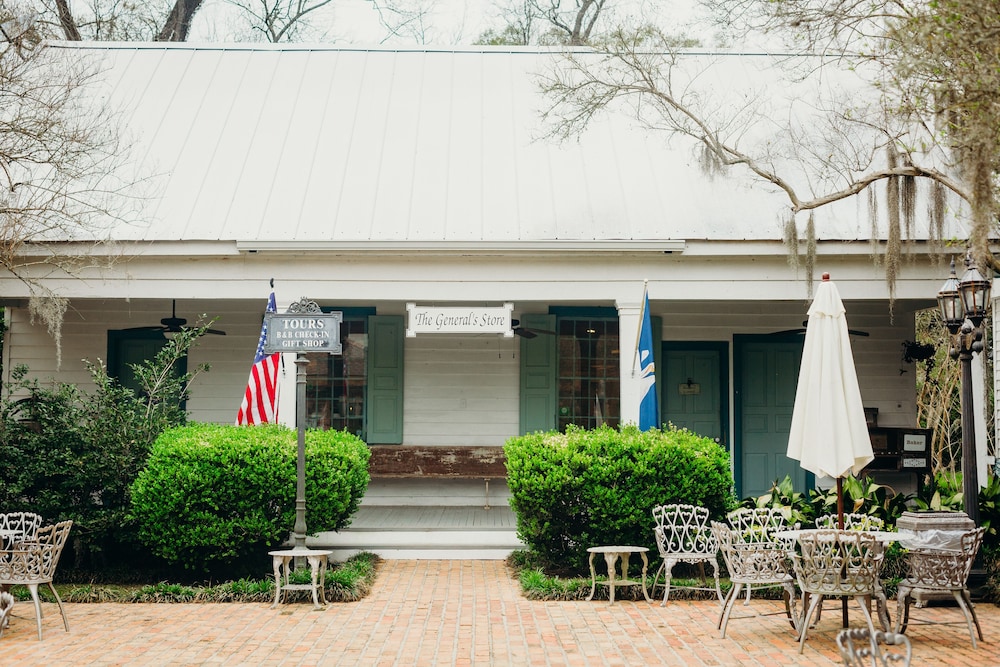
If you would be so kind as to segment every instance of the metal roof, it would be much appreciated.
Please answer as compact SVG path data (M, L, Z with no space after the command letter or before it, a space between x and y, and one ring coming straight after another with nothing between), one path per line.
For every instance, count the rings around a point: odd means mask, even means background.
M130 170L151 178L158 194L148 198L142 223L118 227L113 236L123 240L237 241L244 250L256 244L349 245L414 243L482 247L565 241L724 240L781 240L781 216L788 202L777 190L736 170L711 178L701 170L694 145L642 128L623 112L604 115L578 140L557 143L542 139L540 112L544 105L536 75L557 64L557 53L523 49L409 50L250 45L51 43L95 61L102 70L97 93L124 109L125 130L134 143ZM758 80L774 59L764 55L697 55L708 90L723 91L742 82ZM870 232L866 200L859 196L821 213L819 231L822 239L865 239Z

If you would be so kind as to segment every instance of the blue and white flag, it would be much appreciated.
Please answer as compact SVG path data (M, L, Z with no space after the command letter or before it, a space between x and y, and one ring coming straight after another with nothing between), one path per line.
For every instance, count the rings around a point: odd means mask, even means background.
M653 349L653 340L651 320L649 309L648 292L644 287L642 312L637 351L640 371L640 397L638 426L642 431L660 427L655 384L655 371Z

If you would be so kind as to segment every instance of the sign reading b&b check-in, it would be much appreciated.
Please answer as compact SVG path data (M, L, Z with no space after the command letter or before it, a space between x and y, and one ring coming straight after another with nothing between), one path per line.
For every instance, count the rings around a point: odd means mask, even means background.
M514 335L511 320L513 303L505 303L499 307L458 306L459 307L419 306L413 303L407 303L408 321L406 336L411 337L426 333L498 333L510 338Z
M341 354L340 325L343 320L343 312L331 312L327 313L266 313L267 333L264 353L287 352L324 352L334 354Z

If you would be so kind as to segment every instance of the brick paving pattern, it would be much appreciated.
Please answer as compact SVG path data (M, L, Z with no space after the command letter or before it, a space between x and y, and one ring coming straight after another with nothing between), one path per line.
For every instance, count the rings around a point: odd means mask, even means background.
M643 601L541 602L526 600L502 561L383 561L372 594L360 602L332 604L316 612L308 602L287 603L272 611L267 603L153 604L66 604L71 633L65 633L55 604L44 604L44 640L38 641L31 602L18 602L9 628L0 639L0 665L187 665L488 666L544 666L723 665L764 666L841 664L833 640L840 626L840 603L830 602L818 626L810 630L804 654L799 656L796 638L781 614L781 602L754 599L747 608L738 602L725 639L720 639L716 627L719 611L718 602L673 600L665 607ZM981 602L977 607L986 640L973 651L961 613L953 606L914 610L913 616L929 620L962 621L960 625L912 625L908 631L914 650L913 666L1000 666L1000 607ZM863 623L856 608L851 613L851 624Z

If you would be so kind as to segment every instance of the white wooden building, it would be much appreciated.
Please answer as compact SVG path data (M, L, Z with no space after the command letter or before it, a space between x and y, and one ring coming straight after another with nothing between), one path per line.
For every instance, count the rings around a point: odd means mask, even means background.
M715 438L731 452L737 493L761 493L787 472L803 487L810 480L784 455L802 336L778 333L802 327L810 295L805 269L792 267L782 240L783 195L739 171L707 177L691 145L637 128L625 114L603 117L579 140L559 144L543 139L536 74L555 63L555 53L489 48L458 50L57 43L50 47L102 67L95 93L122 106L134 148L128 168L149 179L150 193L133 222L113 229L114 244L92 248L86 239L66 239L84 251L118 254L115 266L76 277L49 275L44 282L70 300L58 368L53 339L28 317L24 284L0 272L0 292L9 326L3 351L4 371L25 362L36 376L89 384L83 359L107 359L114 369L148 350L149 333L129 331L175 314L192 322L206 313L227 336L206 336L190 354L190 363L209 362L212 370L199 378L188 406L192 420L232 423L240 403L272 278L280 312L303 296L344 315L343 356L310 356L307 408L308 424L351 429L373 446L494 452L511 436L542 428L636 421L639 395L632 361L645 280L656 325L658 388L663 418ZM867 199L860 197L818 211L816 276L829 271L845 301L851 327L869 334L852 339L865 405L878 410L878 426L915 428L915 367L902 361L901 344L914 339L914 312L931 307L948 270L933 260L928 228L915 228L891 310L882 272L871 261ZM436 308L499 309L509 303L520 327L547 331L531 338L490 333L420 333L408 338L407 304ZM406 504L430 495L437 506L482 501L482 471L473 469L474 488L413 469L407 481L377 478L365 506ZM689 55L722 83L754 80L773 63L765 55ZM294 364L287 358L280 407L283 422L295 417ZM503 506L503 480L495 480L484 505ZM946 236L965 237L960 219L951 219Z

